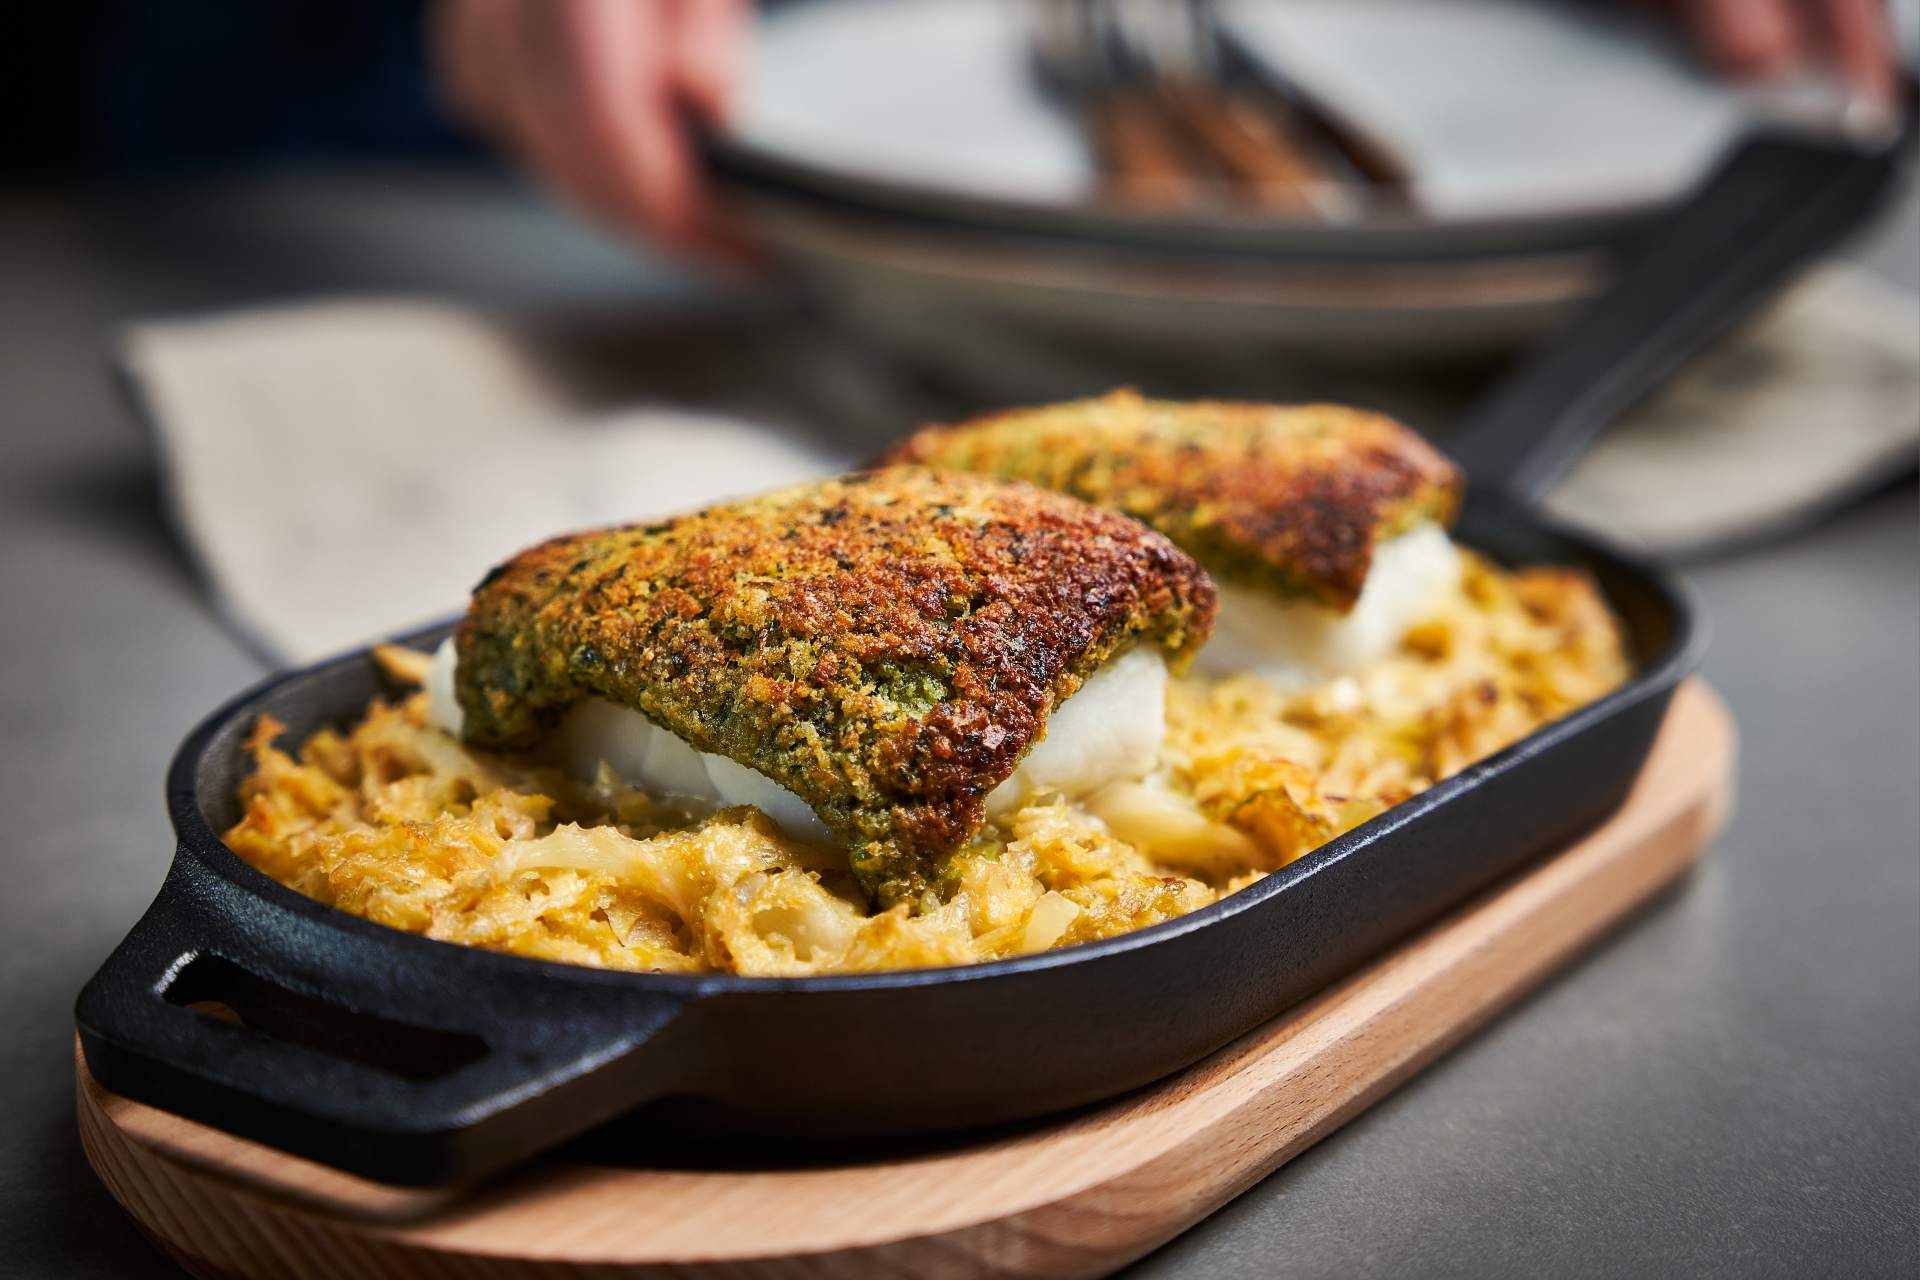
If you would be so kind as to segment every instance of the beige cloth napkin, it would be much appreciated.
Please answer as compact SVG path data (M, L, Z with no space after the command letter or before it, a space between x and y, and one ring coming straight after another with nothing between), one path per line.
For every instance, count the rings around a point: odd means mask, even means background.
M583 526L644 518L838 469L847 459L767 427L662 406L607 414L581 409L578 389L515 327L478 313L427 302L377 300L323 303L140 325L128 334L122 356L157 434L172 510L225 612L279 658L305 661L459 611L473 583L492 564L543 537Z
M1598 441L1549 501L1548 510L1582 525L1615 532L1675 556L1720 547L1772 533L1914 467L1920 456L1920 299L1856 268L1832 264L1814 271L1769 311L1698 359Z

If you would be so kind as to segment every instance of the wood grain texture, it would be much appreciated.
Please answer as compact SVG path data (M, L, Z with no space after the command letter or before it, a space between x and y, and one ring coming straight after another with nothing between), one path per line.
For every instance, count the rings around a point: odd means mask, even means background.
M1452 916L1328 991L1158 1086L1060 1123L981 1143L855 1165L758 1171L615 1168L547 1163L469 1191L388 1188L307 1163L103 1091L77 1058L79 1131L92 1167L143 1228L192 1271L207 1277L552 1277L1079 1276L1105 1274L1174 1236L1369 1106L1579 952L1689 866L1723 820L1732 795L1734 729L1723 704L1697 679L1682 687L1650 760L1623 809L1600 830Z

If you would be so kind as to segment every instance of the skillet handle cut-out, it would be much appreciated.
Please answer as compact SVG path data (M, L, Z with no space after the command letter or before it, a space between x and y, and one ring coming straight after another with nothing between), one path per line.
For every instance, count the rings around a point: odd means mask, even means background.
M1650 231L1613 288L1539 353L1498 384L1444 443L1477 488L1500 491L1523 505L1535 505L1603 430L1694 356L1773 296L1808 261L1863 224L1882 205L1916 132L1910 87L1900 129L1870 144L1777 129L1752 135L1725 159L1684 207Z
M90 1070L112 1090L383 1183L422 1184L471 1179L526 1158L668 1090L656 1071L665 1055L640 1052L670 1027L691 997L607 984L605 991L558 988L508 962L476 984L472 964L445 964L441 945L362 921L292 910L244 889L191 856L180 856L148 911L81 994L75 1014Z

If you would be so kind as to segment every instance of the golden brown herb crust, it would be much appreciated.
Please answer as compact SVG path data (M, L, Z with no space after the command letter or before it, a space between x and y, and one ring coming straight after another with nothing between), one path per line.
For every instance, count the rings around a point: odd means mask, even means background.
M1151 401L1125 389L1097 399L998 413L957 425L922 428L885 459L1023 479L1128 514L1159 529L1219 576L1313 598L1342 611L1353 607L1379 542L1426 518L1449 523L1457 511L1463 481L1457 467L1415 433L1386 416L1341 406Z
M983 477L897 468L796 487L659 523L562 536L522 553L483 580L458 631L458 692L469 742L502 749L531 746L577 699L595 694L638 710L695 746L753 767L805 799L846 846L856 874L883 903L924 898L947 861L981 826L983 797L1012 773L1057 704L1113 653L1145 639L1184 659L1208 637L1215 601L1213 586L1193 560L1144 526L1054 493Z

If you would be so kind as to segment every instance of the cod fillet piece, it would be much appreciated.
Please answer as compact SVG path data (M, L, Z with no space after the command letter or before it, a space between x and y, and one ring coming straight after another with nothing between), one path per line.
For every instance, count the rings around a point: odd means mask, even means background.
M957 425L924 427L897 446L885 460L1021 479L1132 516L1165 534L1220 578L1310 599L1341 613L1354 607L1379 544L1425 519L1448 525L1457 513L1463 484L1459 468L1412 431L1387 416L1336 405L1155 401L1123 389L1100 398L993 414Z
M468 742L497 750L533 747L577 700L593 694L638 711L696 748L754 768L804 799L846 849L854 873L879 903L931 904L946 863L983 825L983 800L1043 734L1050 711L1108 659L1142 642L1161 646L1177 666L1207 639L1215 606L1215 588L1194 560L1144 525L1055 493L995 478L893 467L791 488L664 521L558 537L525 551L484 578L456 632L458 697Z

